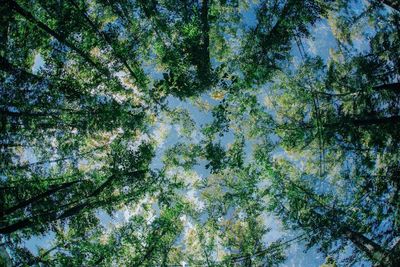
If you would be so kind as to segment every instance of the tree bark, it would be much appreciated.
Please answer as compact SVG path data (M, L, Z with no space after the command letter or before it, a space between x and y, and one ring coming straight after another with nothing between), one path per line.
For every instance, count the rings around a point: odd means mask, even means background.
M88 195L84 197L84 201L74 206L63 211L59 214L61 210L51 211L33 216L35 217L23 219L17 222L7 226L0 228L0 234L9 234L22 229L27 228L31 226L36 223L44 220L44 223L48 223L57 220L61 220L70 217L79 213L84 209L93 207L95 204L102 203L98 201L96 202L90 201L95 197L99 195L105 188L111 185L113 181L117 176L114 174L107 178L99 187L94 190ZM123 175L128 175L144 173L144 171L139 170L122 174ZM69 206L73 203L79 202L75 201L71 203L69 203L65 206Z
M58 116L62 114L58 113L54 113L56 112L51 113L41 112L34 112L16 111L11 111L3 109L0 109L1 114L2 116L15 117L45 117Z
M7 50L8 37L9 31L9 26L11 22L12 18L12 14L8 11L8 9L7 5L0 5L0 26L1 24L0 31L0 56L5 55Z
M0 234L9 234L22 229L26 228L30 228L34 226L38 221L43 220L47 223L60 219L64 219L72 216L78 214L82 210L95 204L89 201L87 201L80 204L78 204L66 210L59 215L58 214L59 211L52 211L45 213L39 214L34 217L24 219L10 225L0 228Z
M396 267L399 266L400 266L400 240L398 240L391 249L390 252L391 257L392 261Z
M398 115L393 115L395 116L376 118L365 118L361 119L355 118L344 118L342 121L338 122L325 124L325 126L335 127L339 126L350 125L361 127L376 125L386 125L390 124L395 125L400 123L400 116Z
M18 68L13 65L4 57L0 55L0 70L17 76L21 76L18 78L25 78L38 81L43 80L43 78L32 73L26 71L26 70Z
M55 76L45 77L35 74L13 65L4 57L0 55L0 70L16 76L18 82L27 82L32 83L43 82L47 82L50 90L52 91L56 90L65 93L69 98L72 96L79 99L83 96L88 96L87 90L93 86L86 82L79 81L73 80L68 81L68 80ZM26 89L24 92L28 92Z
M371 240L367 238L363 235L357 232L353 231L349 228L346 227L344 230L344 233L349 240L359 249L365 253L369 258L377 262L379 265L383 264L385 264L381 266L391 266L395 267L395 266L390 258L389 252L384 249L378 244Z
M396 124L400 123L400 116L396 116L395 114L395 116L379 118L358 119L354 119L350 121L350 123L356 126L360 126L379 125L392 124Z
M390 7L399 12L400 12L400 1L398 0L381 0L379 1L386 5Z
M69 1L75 8L81 12L84 18L88 23L94 32L103 38L105 42L106 42L113 52L116 58L119 59L124 66L135 80L138 83L140 83L139 79L135 72L132 69L126 60L126 59L122 58L115 50L112 44L113 43L109 36L99 29L98 25L95 24L89 17L84 10L82 10L74 0L69 0Z
M335 216L326 220L332 223L332 228L339 226L339 234L343 235L349 239L358 249L366 254L368 258L378 263L383 266L397 267L396 266L388 250L385 249L381 246L372 240L366 237L361 233L354 231L346 224L342 225L336 225L339 220L335 220ZM312 199L322 208L329 210L334 210L334 208L328 206L320 201L310 192L301 186L289 180L290 184L301 190L304 194ZM335 213L342 214L347 216L344 211L336 210ZM315 217L321 216L318 212L312 211Z
M64 183L58 186L41 193L42 194L37 195L26 200L21 202L18 204L12 207L8 208L1 212L0 213L0 218L10 214L14 212L19 209L21 209L40 200L53 194L61 190L66 189L77 183L81 182L81 180L76 180L78 181L75 181Z
M37 19L29 12L20 6L16 1L12 0L8 0L10 7L16 12L25 18L33 23L38 27L53 37L61 43L63 43L80 56L89 64L107 77L112 77L108 70L103 68L97 63L92 60L89 55L80 49L72 43L68 41L66 37L58 33L51 29L46 25L42 22Z
M385 84L377 86L375 86L372 88L378 91L384 90L388 90L396 93L400 93L400 83L392 83L388 84Z
M198 68L201 75L206 83L207 85L210 81L210 61L209 42L210 44L209 35L210 28L209 21L209 15L208 17L209 9L209 0L203 0L203 2L201 8L201 26L202 30L201 41L201 59L200 59Z

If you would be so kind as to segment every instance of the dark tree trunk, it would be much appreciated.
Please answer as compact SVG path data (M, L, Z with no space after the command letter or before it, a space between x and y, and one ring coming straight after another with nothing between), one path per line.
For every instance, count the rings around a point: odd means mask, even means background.
M392 248L390 252L391 257L391 261L393 262L396 267L400 266L400 240L398 240Z
M392 117L374 118L360 119L356 119L350 120L350 123L356 126L360 126L379 125L392 124L396 124L400 123L400 116L390 116Z
M199 67L199 73L205 83L205 84L209 84L210 80L210 61L209 42L210 44L209 35L210 28L209 21L209 0L203 0L203 2L201 8L201 29L202 27L201 44L200 46L201 50L201 57L200 59L198 69Z
M0 31L0 56L6 54L7 48L8 36L9 26L12 19L12 15L9 11L7 5L0 5L0 26L1 24Z
M43 78L32 73L30 73L22 69L20 69L11 64L6 58L1 55L0 56L0 70L1 70L14 75L19 76L18 78L19 78L25 79L33 81L38 81L43 80Z
M400 93L400 83L392 83L388 84L385 84L377 86L375 86L372 88L378 91L384 90L388 90L396 93Z
M386 5L394 9L399 12L400 12L400 1L398 0L381 0L379 1Z
M44 220L46 224L47 223L60 219L64 219L72 216L78 214L82 210L87 207L91 207L93 203L86 201L86 202L74 206L66 210L59 215L57 215L59 211L53 211L41 214L36 215L35 217L29 218L24 219L10 225L0 228L0 234L9 234L22 229L27 228L33 228L36 223Z
M40 200L41 199L48 197L53 194L61 190L66 189L79 182L81 181L79 180L76 181L68 182L52 188L40 194L21 202L18 204L12 207L8 208L1 212L0 213L0 217L11 214L12 213L19 209L21 209Z
M0 108L1 115L7 116L10 117L42 117L59 116L60 114L61 113L56 113L36 112L32 112L16 111L12 111L1 109Z
M382 263L383 265L381 266L390 266L395 267L395 266L390 258L390 257L389 253L378 244L371 240L367 238L363 235L348 228L345 228L344 233L349 240L359 249L365 253L369 258L377 262L380 267Z
M126 60L126 59L122 58L120 54L116 52L113 46L113 42L109 37L109 36L100 30L99 29L98 25L95 24L88 16L85 11L81 9L77 3L73 0L69 0L70 3L78 10L82 13L82 15L87 22L95 33L105 40L105 41L112 50L114 53L116 57L124 66L135 80L136 82L140 82L138 77L134 71L132 69Z
M325 126L334 127L338 127L348 125L356 126L361 127L377 125L386 125L390 124L395 125L400 123L400 116L396 115L393 115L395 116L376 118L360 118L362 119L356 118L344 118L339 122L325 124Z
M92 201L95 197L99 195L106 187L109 187L117 176L116 175L112 175L106 179L99 187L94 190L88 195L84 197L84 201L75 201L66 205L69 206L78 202L83 202L74 206L63 211L61 210L52 211L36 215L34 217L23 219L17 222L7 226L0 228L0 234L8 234L22 229L27 228L39 221L43 221L47 223L57 220L61 220L75 215L79 213L86 208L91 208L100 202L96 202ZM135 175L140 174L145 172L140 170L139 170L122 174L125 175Z
M30 219L24 219L17 222L7 226L0 228L0 234L9 234L24 228L26 228L30 226L33 226L33 221Z
M37 19L29 12L23 8L16 2L13 0L7 0L9 6L16 12L25 18L33 23L41 29L56 39L61 43L65 44L67 46L79 55L88 63L93 67L106 76L111 78L111 76L108 70L103 68L97 63L92 60L89 55L67 40L67 38L51 29L46 25L42 22Z

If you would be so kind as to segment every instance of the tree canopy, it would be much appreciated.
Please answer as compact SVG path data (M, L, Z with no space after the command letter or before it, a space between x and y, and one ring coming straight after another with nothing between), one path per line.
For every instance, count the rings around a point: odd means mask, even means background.
M288 0L179 0L4 0L0 6L0 266L286 266L290 262L296 266L306 266L292 249L297 246L304 250L310 266L400 266L400 5L398 1Z

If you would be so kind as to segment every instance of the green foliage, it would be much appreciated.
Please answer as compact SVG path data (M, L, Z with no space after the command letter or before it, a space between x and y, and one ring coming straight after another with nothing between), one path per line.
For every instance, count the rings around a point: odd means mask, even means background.
M0 9L0 228L2 264L6 264L9 254L14 266L174 266L181 263L190 266L275 266L285 264L285 248L303 239L307 248L318 247L323 254L330 255L323 266L351 265L367 260L379 266L399 266L400 250L399 173L400 159L400 65L399 6L396 1L327 1L313 0L263 1L87 0L46 1L42 0L5 0ZM313 38L315 28L321 21L330 27L335 41L328 56L311 55L303 45ZM271 237L267 216L275 216L288 234L300 233L296 238ZM28 241L47 238L36 251L27 248ZM165 125L173 130L166 134Z

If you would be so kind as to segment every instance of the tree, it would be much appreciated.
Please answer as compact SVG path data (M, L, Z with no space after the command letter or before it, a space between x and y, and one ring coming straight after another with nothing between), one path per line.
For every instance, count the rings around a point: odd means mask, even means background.
M285 156L274 163L270 156L265 157L266 171L273 182L268 193L271 197L272 209L284 219L289 225L298 227L308 233L310 246L319 244L326 253L338 252L349 242L373 262L387 266L398 266L398 246L396 242L398 223L398 184L396 180L398 165L398 97L396 77L398 70L398 64L395 57L386 57L397 53L396 45L399 39L392 23L396 20L396 13L393 16L378 28L370 43L370 52L358 52L350 46L341 46L342 50L333 54L326 66L321 59L305 58L303 65L291 72L285 72L277 79L281 82L273 84L268 103L270 108L276 112L275 131L281 139L281 144L285 150ZM356 251L349 260L359 261ZM334 245L338 240L342 240L339 246Z
M219 1L67 0L63 1L25 0L6 0L1 8L0 49L0 231L2 244L10 253L14 265L128 265L163 266L181 264L215 266L276 266L284 262L284 248L305 238L310 246L318 245L324 253L330 256L325 265L341 264L342 248L350 251L349 263L367 259L375 264L394 266L399 263L399 163L399 25L398 4L394 1L302 1ZM322 19L327 19L337 40L328 59L308 55L303 43ZM279 216L288 228L300 230L301 235L292 239L281 238L266 242L270 231L264 220L269 213ZM26 239L53 234L50 248L41 248L35 253L26 248ZM163 148L161 139L166 138L164 124L173 129ZM193 119L199 115L197 109L207 113L206 122ZM259 100L264 97L266 106Z

